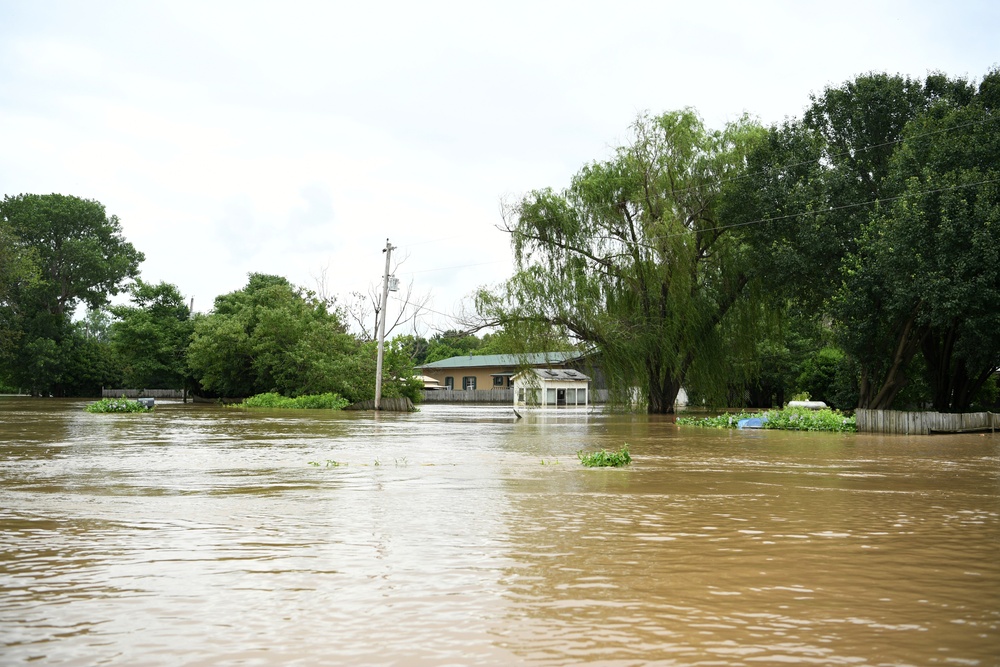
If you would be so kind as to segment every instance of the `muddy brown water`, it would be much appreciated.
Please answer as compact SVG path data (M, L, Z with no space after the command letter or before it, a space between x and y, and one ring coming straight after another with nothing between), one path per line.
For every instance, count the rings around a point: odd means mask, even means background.
M84 402L0 397L0 664L65 665L570 665L998 665L1000 656L1000 435L898 437L705 430L679 427L657 417L607 415L575 410L533 412L518 422L509 408L426 406L417 414L246 411L160 401L153 415L96 415L83 412ZM584 469L575 452L617 448L627 441L635 462L627 469Z

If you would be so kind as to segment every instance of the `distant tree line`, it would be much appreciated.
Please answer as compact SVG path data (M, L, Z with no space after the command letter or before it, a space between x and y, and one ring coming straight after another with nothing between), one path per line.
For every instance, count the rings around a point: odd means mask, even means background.
M206 396L244 397L272 391L291 397L332 392L354 402L374 397L377 347L348 333L343 312L280 276L251 274L245 288L217 297L211 314L193 314L176 286L167 283L149 284L138 276L143 255L122 237L120 221L96 201L54 194L6 196L0 209L0 389L44 396L97 396L103 387L187 389ZM420 385L413 377L412 360L391 342L385 354L383 396L418 398ZM130 297L127 305L109 305L111 296L124 292ZM80 306L87 308L83 318L73 319Z
M515 275L498 289L480 291L476 301L482 324L570 338L599 356L615 398L625 404L638 399L651 412L672 412L680 387L705 404L758 407L781 403L800 392L842 408L932 407L943 412L996 404L1000 338L1000 71L992 70L979 83L935 73L921 80L872 72L813 96L803 116L766 128L746 117L710 131L692 109L641 117L632 125L630 140L606 160L587 164L564 190L540 189L506 205L503 219L515 253Z

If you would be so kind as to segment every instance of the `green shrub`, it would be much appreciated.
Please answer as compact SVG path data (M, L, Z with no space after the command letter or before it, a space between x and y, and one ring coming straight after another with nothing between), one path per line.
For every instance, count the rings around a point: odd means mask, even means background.
M237 407L296 409L321 409L340 410L349 405L348 401L335 393L328 393L312 395L306 395L293 398L285 397L273 392L254 395L244 400Z
M106 398L93 403L86 405L85 410L92 413L126 413L149 412L154 408L148 408L137 401L124 398Z
M601 451L585 454L582 450L578 452L578 457L584 467L621 467L630 464L632 460L628 451L628 445L624 444L621 449L616 452L608 452L602 449Z
M848 416L832 409L812 410L804 408L785 408L780 410L772 410L756 413L743 412L704 418L679 417L676 422L681 425L715 428L737 428L740 420L750 418L759 418L763 421L762 428L776 430L826 431L833 432L856 432L856 420L854 416Z

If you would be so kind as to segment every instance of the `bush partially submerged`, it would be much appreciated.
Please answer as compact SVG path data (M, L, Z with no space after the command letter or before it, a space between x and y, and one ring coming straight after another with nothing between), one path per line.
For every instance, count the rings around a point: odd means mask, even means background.
M151 407L147 407L138 401L124 398L105 398L93 403L86 405L85 410L92 413L128 413L149 412L154 409Z
M677 418L677 424L714 428L737 428L740 420L754 418L762 419L761 429L841 432L856 432L856 420L854 416L847 416L837 411L829 409L813 410L802 408L785 408L780 410L769 410L764 412L752 413L743 412L703 418L685 417Z
M348 406L350 402L335 393L328 393L313 395L306 395L293 398L285 397L273 392L256 395L246 399L237 406L240 407L298 409L321 409L340 410Z
M582 450L577 452L582 465L589 467L621 467L630 464L632 460L628 451L628 445L624 444L621 449L616 452L609 452L603 449L597 452L589 453L585 454Z

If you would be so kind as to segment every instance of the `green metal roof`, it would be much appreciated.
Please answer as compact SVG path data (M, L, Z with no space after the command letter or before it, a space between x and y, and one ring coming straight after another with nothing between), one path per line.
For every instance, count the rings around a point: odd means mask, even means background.
M507 354L498 355L458 356L433 362L415 367L421 369L438 369L484 367L505 367L518 368L527 366L532 367L552 365L560 365L584 356L577 352L543 352L541 353L529 353L521 355Z

